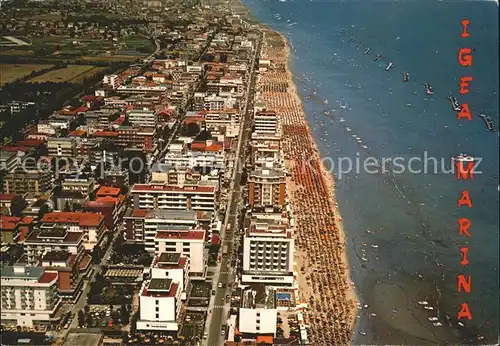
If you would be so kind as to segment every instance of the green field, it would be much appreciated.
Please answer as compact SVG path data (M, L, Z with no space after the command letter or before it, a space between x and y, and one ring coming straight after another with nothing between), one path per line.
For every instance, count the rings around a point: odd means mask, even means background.
M0 86L2 86L6 83L10 83L18 79L26 76L35 71L38 71L50 68L54 65L36 64L0 64Z
M126 50L134 50L139 51L143 53L150 53L154 52L156 47L153 41L152 40L142 36L130 36L125 39Z
M76 84L82 83L84 79L92 76L101 71L105 69L104 67L97 67L86 65L68 65L66 68L50 71L42 75L33 78L27 81L30 82L68 82Z

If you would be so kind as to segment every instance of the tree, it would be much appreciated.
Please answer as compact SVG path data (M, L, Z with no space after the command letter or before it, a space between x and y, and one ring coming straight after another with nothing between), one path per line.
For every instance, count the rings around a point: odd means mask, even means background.
M200 131L200 126L196 123L190 123L186 125L183 125L181 128L181 136L185 136L192 137L197 136Z
M27 204L26 202L21 196L17 195L12 199L10 208L11 210L12 216L15 216L19 217L22 215L22 211L26 208Z
M87 314L86 318L87 320L87 327L90 327L88 328L92 327L93 319L92 321L92 316L91 314Z
M90 192L88 196L89 196L89 200L94 201L96 199L96 195L94 191L93 191L91 192Z
M78 313L78 322L79 326L84 326L85 322L85 315L83 311L81 310L79 310Z
M40 207L38 214L38 219L41 220L46 213L49 212L49 207L47 203L46 203Z
M205 130L202 130L198 135L195 140L200 141L204 141L213 139L212 138L211 133L209 131Z
M122 324L126 325L129 323L130 319L130 314L126 307L126 305L122 305L120 311L120 316Z
M129 120L127 115L125 115L124 121L122 123L123 126L130 126L132 125L130 121Z
M120 317L120 313L117 313L119 312L115 310L111 312L111 318L113 322L113 324L118 324L119 322Z

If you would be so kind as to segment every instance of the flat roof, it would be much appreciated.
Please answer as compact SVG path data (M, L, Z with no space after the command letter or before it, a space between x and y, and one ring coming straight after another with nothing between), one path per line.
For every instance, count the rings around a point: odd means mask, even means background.
M161 254L158 261L159 264L178 264L181 257L181 253L171 252L167 252L169 253L161 253Z
M168 278L162 279L154 278L153 280L152 278L148 286L148 291L169 291L171 287L172 283L172 279Z

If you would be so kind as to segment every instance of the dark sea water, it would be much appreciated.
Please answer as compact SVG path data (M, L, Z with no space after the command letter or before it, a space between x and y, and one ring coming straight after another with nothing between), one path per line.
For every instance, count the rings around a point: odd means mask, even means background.
M334 162L333 171L339 176L338 158L345 157L360 161L360 171L343 174L338 180L337 193L349 247L349 258L352 276L361 302L369 307L360 310L354 343L359 344L494 344L498 342L499 314L499 192L499 132L487 132L478 112L488 114L499 126L498 5L494 2L466 1L311 1L243 0L260 21L285 34L292 46L291 65L310 126L326 163ZM408 160L413 157L424 158L424 153L441 161L447 170L451 165L450 158L463 152L483 158L473 181L457 181L452 174L442 172L441 166L434 174L432 161L428 161L428 173L394 173L395 164L386 164L386 171L370 174L363 171L363 160L369 156L377 159L398 157L408 168ZM459 121L446 98L450 92L461 102L468 103L473 114L473 121ZM456 58L460 47L473 47L473 67L461 67ZM471 293L457 293L457 274L472 275ZM472 221L471 238L458 235L457 219L467 217ZM462 302L468 302L474 319L457 324L457 313ZM461 189L468 189L473 203L473 208L456 208ZM459 78L463 75L473 76L469 94L459 95ZM463 245L469 246L469 266L461 267L459 247ZM470 38L462 39L460 21L465 18L470 19ZM423 86L427 81L434 89L434 96L425 96ZM410 72L410 82L401 83L401 73ZM426 310L417 301L427 301L435 310ZM437 317L443 326L434 326L428 317ZM424 169L424 165L413 160L413 170ZM389 61L394 63L394 69L384 71ZM385 57L374 63L377 52ZM369 46L372 53L363 55ZM356 42L347 42L352 35Z

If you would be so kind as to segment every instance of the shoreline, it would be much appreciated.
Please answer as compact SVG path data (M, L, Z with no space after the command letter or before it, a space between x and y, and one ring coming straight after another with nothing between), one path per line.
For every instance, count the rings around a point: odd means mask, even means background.
M257 89L266 84L266 91L257 93L255 102L264 102L269 110L276 111L282 122L283 136L282 144L285 157L285 166L291 174L287 179L287 189L293 216L296 221L294 236L296 243L296 270L299 274L299 292L300 302L309 305L304 311L304 324L309 325L308 336L310 344L321 343L351 344L356 324L357 293L351 283L344 231L335 193L335 182L333 177L321 163L319 150L308 125L302 103L295 84L289 66L290 49L288 41L284 35L259 23L259 26L264 33L264 43L261 56L272 61L275 71L261 72L258 78ZM286 82L286 91L280 90ZM282 42L276 42L273 36L277 37ZM307 160L309 164L304 165Z

